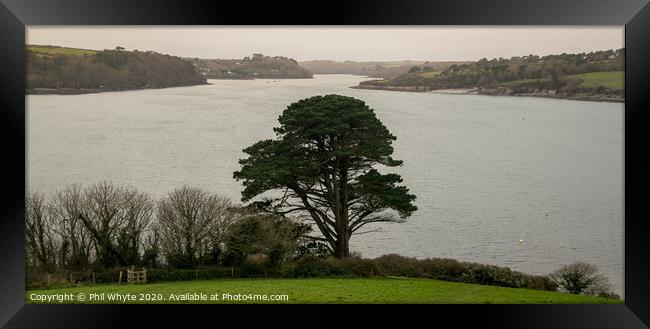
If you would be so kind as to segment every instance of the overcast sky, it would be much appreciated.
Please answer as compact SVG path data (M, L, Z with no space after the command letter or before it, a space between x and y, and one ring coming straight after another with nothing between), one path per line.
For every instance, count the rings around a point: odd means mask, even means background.
M131 50L152 50L162 53L186 57L213 58L241 58L256 53L272 56L286 56L301 61L320 59L366 61L399 60L409 59L434 61L457 60L477 60L481 58L508 57L532 54L541 55L584 52L621 48L624 44L624 26L608 26L512 27L425 27L324 27L235 27L231 26L205 27L174 27L146 26L140 27L84 26L64 27L28 26L26 43L31 44L42 44L95 49L113 48L121 46Z

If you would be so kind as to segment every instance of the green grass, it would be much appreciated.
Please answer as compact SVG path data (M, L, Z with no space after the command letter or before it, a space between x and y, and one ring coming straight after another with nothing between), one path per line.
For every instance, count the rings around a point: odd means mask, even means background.
M440 74L442 72L440 71L431 71L427 72L422 72L417 74L421 77L427 78L431 78L436 76Z
M79 303L76 296L81 292L87 297L89 293L104 293L135 294L136 298L141 294L162 294L164 301L131 301L126 303L341 303L485 303L510 304L614 304L623 302L619 300L554 292L459 283L426 279L398 278L393 277L383 278L364 279L237 279L204 280L155 283L140 285L100 285L27 291L25 297L26 303L40 303L31 300L31 294L43 294L50 295L68 293L75 296L73 301L67 301L63 303ZM226 293L235 294L288 295L288 301L222 301L222 295ZM211 293L219 296L219 301L192 301L186 302L169 300L170 294L183 294L186 293L205 293L209 300ZM103 304L124 302L106 301L90 301L86 299L83 303Z
M63 47L43 46L27 46L27 48L36 53L44 55L62 54L75 56L92 55L98 52L95 50L93 50Z
M497 84L500 86L509 87L513 87L529 83L537 82L541 82L548 81L548 79L541 78L539 79L525 79L510 81Z
M607 88L614 89L624 89L624 71L607 71L605 72L594 72L581 74L570 75L566 77L573 78L579 78L583 80L579 87L596 88L600 86Z

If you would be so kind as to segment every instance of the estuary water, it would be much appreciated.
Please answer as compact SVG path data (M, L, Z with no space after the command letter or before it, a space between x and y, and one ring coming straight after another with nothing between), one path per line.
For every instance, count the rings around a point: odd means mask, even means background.
M368 78L348 75L316 75L314 79L284 80L210 80L211 85L79 95L27 95L27 189L51 194L72 182L87 185L103 180L132 185L155 196L161 196L182 185L197 186L239 201L242 185L231 178L244 154L241 150L260 139L273 138L278 116L288 104L309 96L335 93L363 99L397 138L394 157L404 161L404 166L393 169L416 196L419 210L404 223L379 225L380 231L352 237L351 248L368 258L393 253L421 258L440 257L498 265L529 273L546 274L568 263L583 261L595 264L610 280L615 291L623 295L623 264L624 104L538 98L398 92L347 88Z

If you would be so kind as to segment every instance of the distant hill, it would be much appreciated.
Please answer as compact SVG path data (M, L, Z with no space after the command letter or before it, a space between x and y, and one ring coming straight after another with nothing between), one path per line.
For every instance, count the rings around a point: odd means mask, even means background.
M110 50L92 50L52 46L26 45L27 93L80 93L137 89L158 88L206 84L206 78L190 63L174 56L166 55L151 51L128 51L120 47Z
M313 73L299 65L294 59L280 56L265 56L261 54L254 54L250 57L245 57L242 59L186 59L197 67L201 73L210 79L254 79L259 78L272 79L313 78Z
M469 63L468 61L455 61L437 62L415 61L408 60L400 61L374 61L362 62L348 61L340 62L328 60L311 60L298 63L315 74L350 74L361 75L380 78L392 78L407 73L412 66L427 65L433 67L437 70L443 70L455 64L459 65Z
M597 51L588 53L551 55L542 57L531 55L507 59L501 58L488 60L484 58L476 62L459 65L453 65L444 70L437 70L431 66L423 65L413 66L404 74L395 77L361 82L357 88L426 92L443 89L469 89L477 93L495 95L522 95L601 100L622 100L624 96L624 48L616 50Z

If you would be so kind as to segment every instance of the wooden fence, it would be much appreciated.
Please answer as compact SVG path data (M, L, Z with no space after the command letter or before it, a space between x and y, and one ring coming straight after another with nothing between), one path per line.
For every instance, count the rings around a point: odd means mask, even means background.
M136 271L134 267L133 265L130 269L127 269L127 283L132 284L134 283L141 284L139 283L146 284L147 280L147 272L145 268L144 269L143 267L141 271Z

